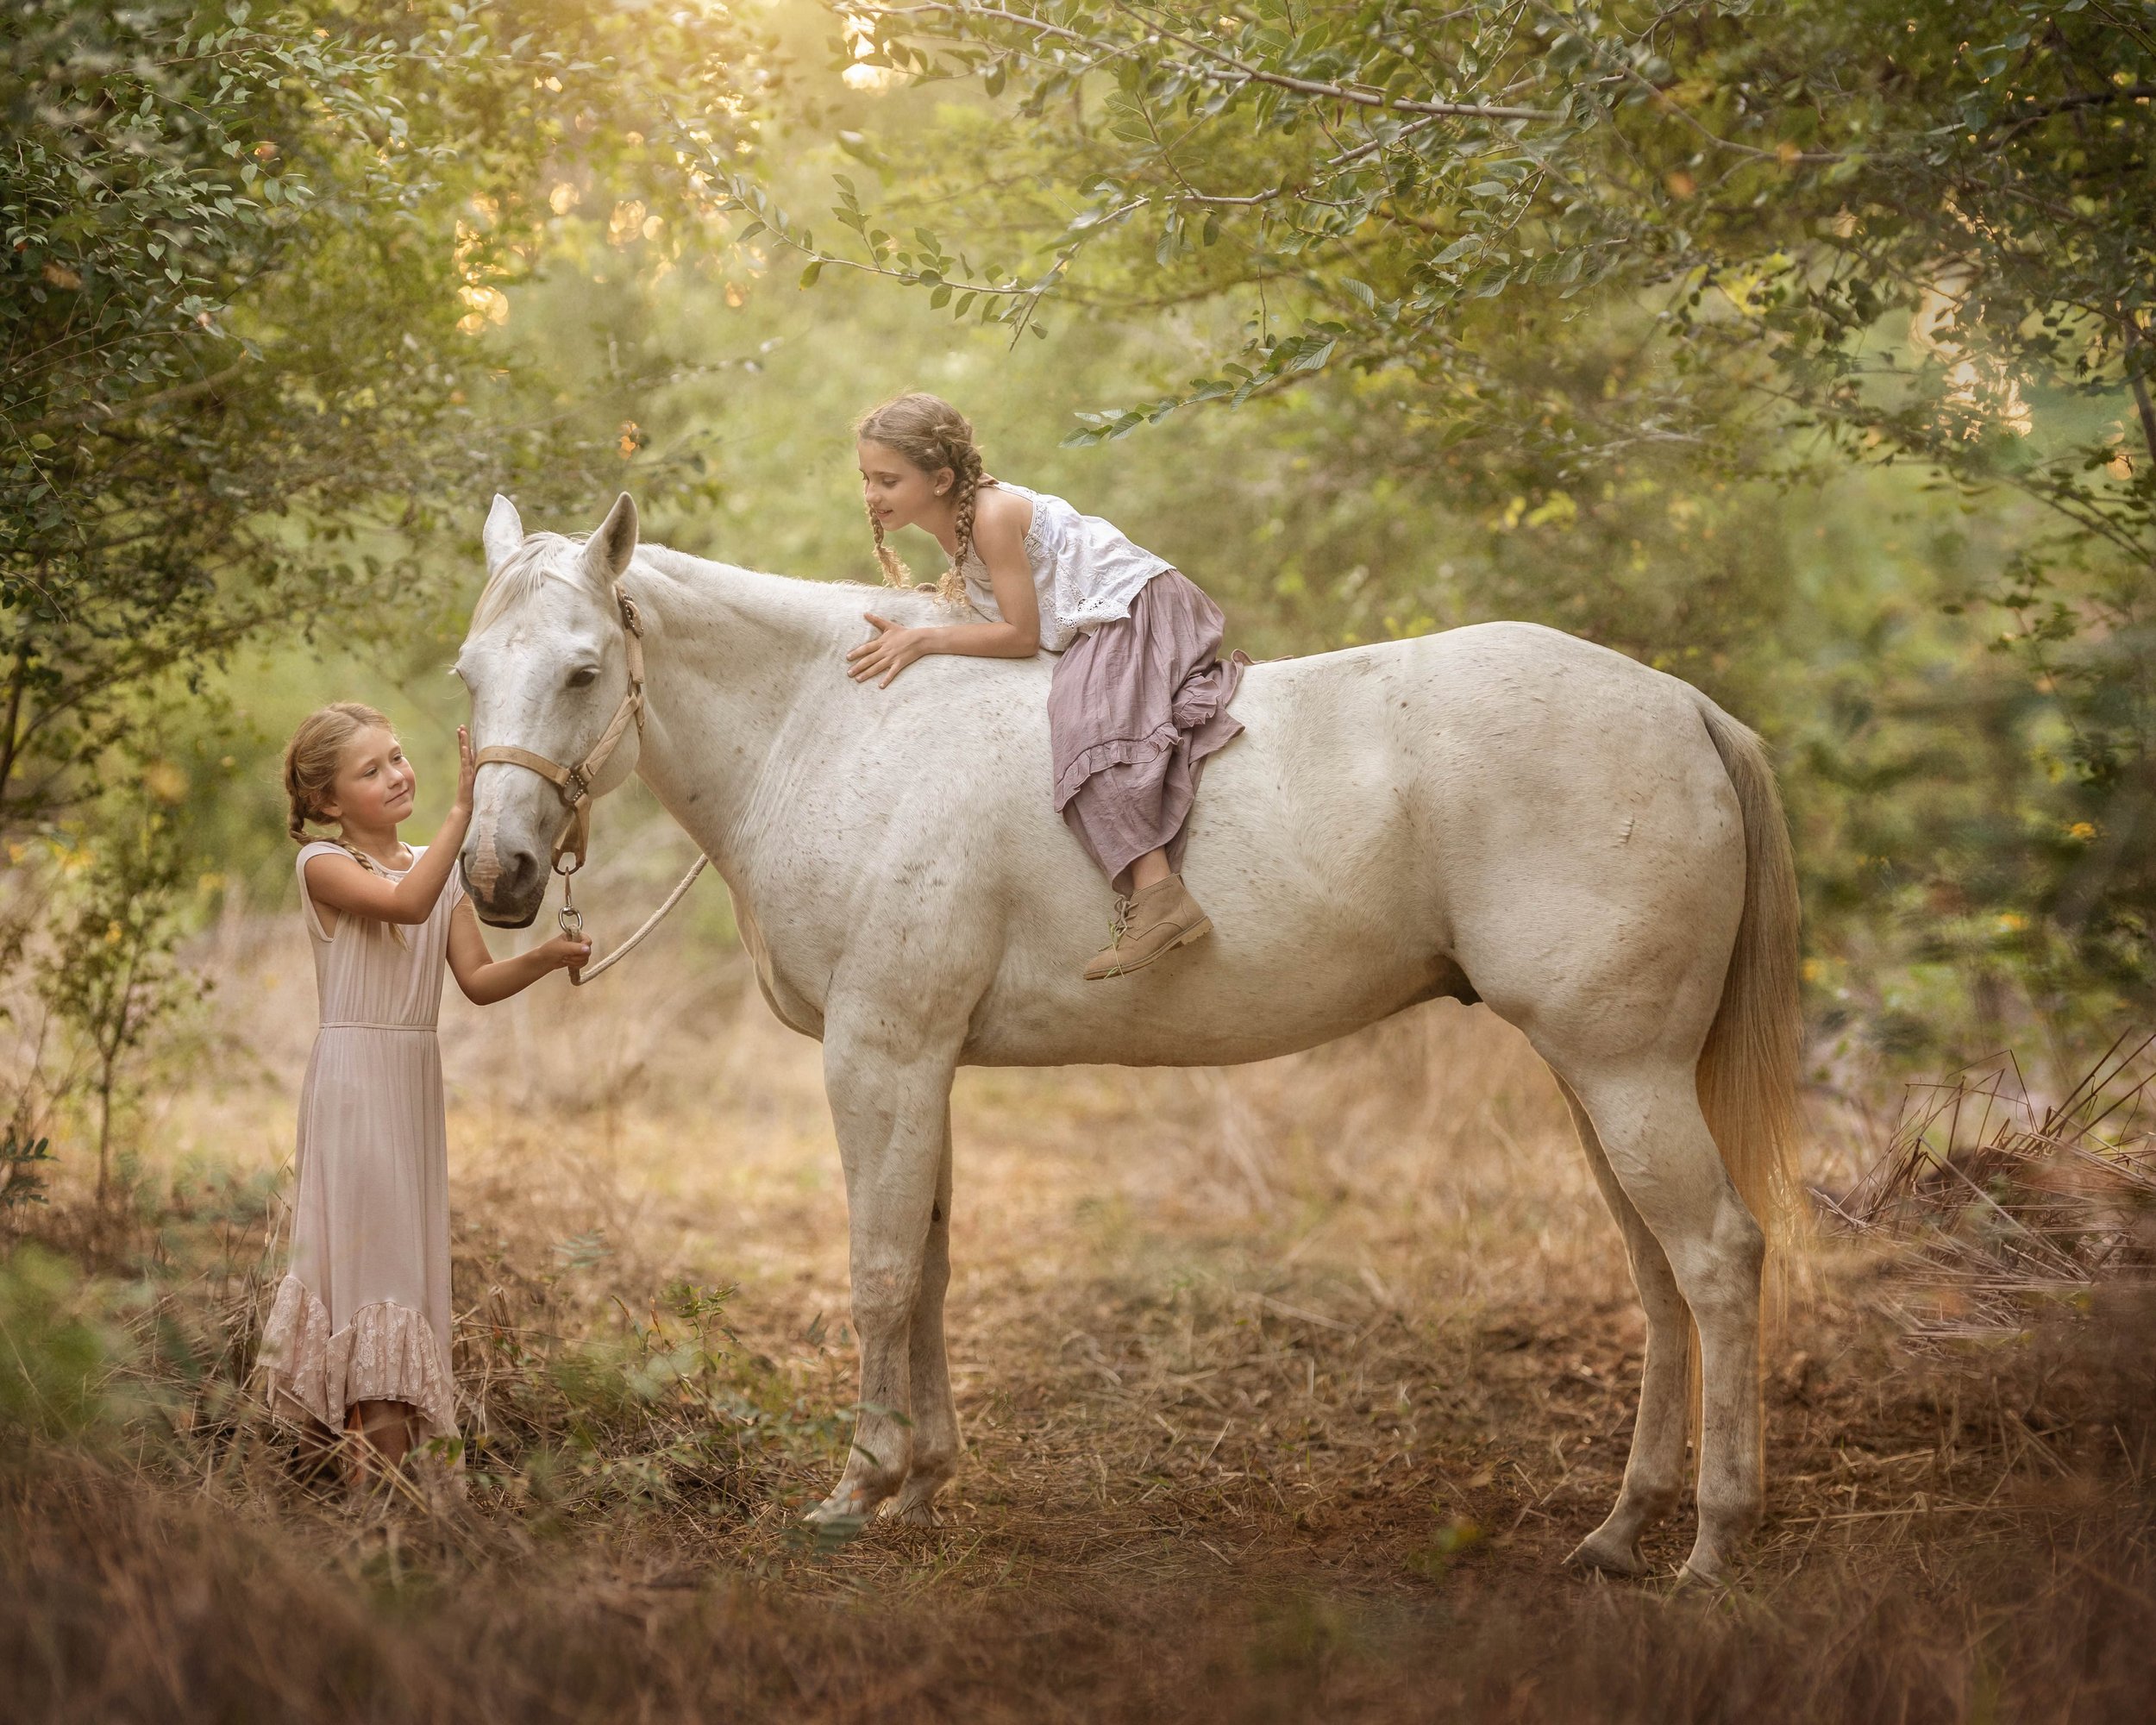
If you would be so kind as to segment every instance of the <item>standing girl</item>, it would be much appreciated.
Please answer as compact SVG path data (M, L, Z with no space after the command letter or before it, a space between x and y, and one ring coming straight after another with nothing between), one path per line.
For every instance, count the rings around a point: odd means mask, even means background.
M1185 576L1100 518L1081 515L1064 499L988 477L965 417L937 397L911 392L872 411L856 426L858 457L879 561L890 585L908 586L907 570L885 542L887 532L911 524L931 533L952 561L939 589L947 599L968 601L987 622L909 629L869 612L877 637L849 651L850 675L884 687L918 657L935 653L1024 658L1043 649L1059 655L1048 697L1055 806L1119 894L1112 941L1085 967L1087 980L1103 980L1138 969L1212 932L1210 923L1179 875L1190 809L1204 762L1243 729L1227 712L1247 658L1219 659L1225 619L1217 605Z
M454 1438L445 1110L436 1026L445 960L467 997L480 1005L510 997L554 969L582 966L589 944L560 937L512 959L492 961L454 868L469 818L475 760L465 729L459 727L460 775L454 803L433 844L415 849L398 838L398 825L412 812L416 776L384 714L365 705L342 701L310 715L290 741L283 762L303 911L315 958L321 1024L301 1094L291 1261L266 1328L262 1349L273 1409L324 1435L343 1428L390 1465L425 1440ZM308 823L335 824L336 838L310 838Z

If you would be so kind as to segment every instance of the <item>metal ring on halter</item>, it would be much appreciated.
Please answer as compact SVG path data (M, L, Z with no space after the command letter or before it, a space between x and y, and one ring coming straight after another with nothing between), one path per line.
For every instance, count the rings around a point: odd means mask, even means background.
M564 894L562 905L558 913L557 921L561 933L566 937L575 938L581 935L584 926L583 919L573 902L572 878L576 869L561 869L557 861L556 868L563 881Z

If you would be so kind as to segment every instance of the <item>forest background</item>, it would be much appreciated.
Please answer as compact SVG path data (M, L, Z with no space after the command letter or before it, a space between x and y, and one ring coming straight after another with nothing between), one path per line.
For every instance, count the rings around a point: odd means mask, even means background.
M874 580L849 430L859 411L902 388L936 390L973 417L990 468L1107 515L1220 599L1233 643L1264 658L1512 617L1569 629L1691 681L1767 737L1779 764L1803 887L1808 1092L1815 1117L1890 1118L1902 1085L2014 1047L2040 1100L2057 1096L2154 1005L2156 409L2150 401L2156 8L2134 0L1800 0L1800 4L1363 3L680 3L24 0L0 26L0 1211L117 1283L53 1295L18 1263L0 1275L0 1319L48 1328L53 1372L0 1382L0 1448L55 1429L36 1402L84 1360L187 1362L190 1408L245 1376L245 1298L172 1341L166 1293L217 1220L221 1275L264 1241L273 1191L185 1200L158 1162L160 1101L240 1051L262 1007L207 994L218 933L294 901L277 752L301 714L335 697L386 706L421 768L420 835L443 809L462 693L445 674L482 577L479 527L497 490L533 525L583 531L628 489L651 539L727 561L819 579ZM654 804L632 785L598 813L609 915L626 926L676 866ZM736 947L724 894L701 888L667 937L708 969ZM599 1445L583 1477L658 1478L676 1464ZM554 1378L580 1420L592 1378ZM591 1267L573 1231L558 1276Z
M2149 1001L2151 415L2145 381L2150 18L2142 6L1278 7L851 9L560 4L291 9L28 6L10 23L6 91L19 155L9 185L0 611L7 631L0 815L10 869L0 964L33 969L95 1070L178 982L161 955L231 893L287 893L273 751L297 714L333 693L388 695L437 794L456 699L441 677L479 576L476 527L497 488L549 525L586 527L617 488L637 493L651 537L735 562L825 579L867 574L847 425L864 405L914 385L955 397L975 419L992 467L1102 509L1217 593L1243 646L1275 656L1511 616L1569 628L1694 681L1769 737L1781 762L1806 892L1808 1007L1834 1082L1866 1084L2029 1041L2065 1068Z

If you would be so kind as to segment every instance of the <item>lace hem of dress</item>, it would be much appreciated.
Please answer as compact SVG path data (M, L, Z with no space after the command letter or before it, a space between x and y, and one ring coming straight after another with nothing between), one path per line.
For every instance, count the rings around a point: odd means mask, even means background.
M442 1343L424 1315L404 1305L384 1301L360 1308L345 1328L332 1333L328 1308L298 1276L287 1273L276 1295L260 1345L273 1408L295 1404L333 1430L342 1428L348 1408L358 1401L400 1401L418 1410L422 1439L456 1436L453 1379Z

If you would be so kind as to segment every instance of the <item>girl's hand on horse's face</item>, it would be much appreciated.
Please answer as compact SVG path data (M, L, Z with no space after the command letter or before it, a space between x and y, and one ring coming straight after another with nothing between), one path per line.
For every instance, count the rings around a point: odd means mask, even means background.
M849 675L858 682L879 678L878 687L887 687L905 668L928 653L928 630L899 625L874 613L864 613L864 618L878 630L876 637L851 649L848 653Z
M475 783L476 761L467 727L460 724L457 733L459 750L458 783L453 806L468 812L472 806Z

